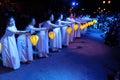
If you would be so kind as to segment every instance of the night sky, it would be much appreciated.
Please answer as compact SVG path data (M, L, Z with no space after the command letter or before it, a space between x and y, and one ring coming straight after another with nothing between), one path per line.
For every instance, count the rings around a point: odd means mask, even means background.
M83 7L86 11L91 12L92 12L96 10L99 6L101 7L105 7L111 10L112 11L120 11L119 4L120 4L119 0L111 0L111 4L109 5L107 4L103 5L102 2L103 0L12 0L10 1L19 3L20 6L25 10L32 11L36 11L34 12L39 11L41 11L39 10L44 11L48 9L51 9L55 11L61 11L68 10L71 6L72 8L72 2L78 2L79 5L74 7L77 8L77 10L81 10ZM106 1L107 1L109 0L104 0Z
M98 7L101 7L101 9L106 8L106 11L116 12L120 12L120 6L119 8L120 3L119 0L111 0L111 4L107 4L107 3L103 5L102 1L104 0L9 0L11 1L9 2L16 3L17 7L18 7L16 11L18 11L17 14L18 16L18 13L22 14L26 14L31 15L35 17L36 17L36 18L38 22L41 22L47 19L45 19L45 15L47 14L47 12L49 9L53 11L54 12L64 12L66 13L72 6L72 2L76 2L80 5L74 6L74 11L78 12L82 12L79 14L93 14L94 11L97 11ZM17 22L18 26L19 28L19 26L18 22L20 21ZM0 0L0 1L4 1L5 0ZM84 9L84 11L81 10ZM13 12L14 13L16 14L17 13ZM21 28L21 23L20 26ZM105 0L106 1L108 0ZM19 18L18 19L19 21Z
M25 14L26 14L39 18L37 19L42 19L39 21L44 21L46 15L49 9L50 10L51 10L56 13L58 12L62 12L66 13L69 12L70 8L73 7L74 7L74 10L73 11L77 12L79 14L91 14L95 15L92 13L96 11L97 13L98 8L101 7L101 9L106 8L105 12L106 11L116 12L120 12L120 8L119 6L120 2L117 0L111 0L111 4L107 4L107 3L103 5L103 0L10 0L10 2L15 3L16 3L16 4L18 8L15 10L18 11L17 16L18 14L18 13ZM72 2L76 2L79 4L76 6L72 6ZM109 0L105 0L106 2ZM15 11L14 13L16 14ZM82 10L83 9L85 10Z
M10 0L10 2L15 3L16 3L17 7L18 5L17 11L19 11L19 13L23 13L30 14L35 16L39 16L39 17L43 18L44 16L48 11L49 10L51 10L56 13L57 12L65 12L63 13L69 12L70 8L73 7L74 7L73 11L78 12L79 15L79 13L82 14L93 14L93 12L97 12L97 11L100 6L101 10L105 8L106 10L104 11L108 12L106 11L116 12L120 12L120 9L119 4L120 4L119 0L111 0L111 4L108 4L107 1L109 0L105 0L106 2L106 4L101 3L104 1L102 0ZM72 2L76 2L79 4L76 6L72 6Z

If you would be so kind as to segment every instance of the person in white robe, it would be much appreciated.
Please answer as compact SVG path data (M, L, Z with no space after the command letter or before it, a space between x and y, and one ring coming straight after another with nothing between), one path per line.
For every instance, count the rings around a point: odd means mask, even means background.
M47 33L48 29L40 26L43 24L39 23L39 28L44 30L38 32L37 34L39 37L39 39L37 45L38 53L39 57L50 57L48 56L49 52L49 48L47 42L48 44L48 38Z
M47 30L38 32L38 35L40 39L39 40L37 45L39 46L39 52L41 52L41 56L40 54L41 58L43 56L44 58L44 54L48 55L49 53L49 49L48 40L49 42L48 33L48 28L45 26L41 27L42 23L39 23L39 28L45 28ZM47 57L47 56L46 55L46 57Z
M64 25L64 27L61 27L61 39L58 40L61 40L61 44L59 43L61 45L65 47L69 46L69 34L66 32L66 30L68 26L71 26L72 22L67 21L63 20L63 14L59 14L59 17L58 20L56 22L57 25ZM60 41L59 42L60 42Z
M80 25L81 27L81 22L82 21L78 20L78 14L77 16L75 12L73 15L73 19L74 19L76 24L78 25L78 29L73 31L75 31L74 34L75 39L76 38L80 38L81 36L81 32Z
M45 35L43 36L45 38L43 39L45 42L44 41L45 49L44 49L46 53L49 53L49 49L51 49L52 51L59 51L59 48L62 48L61 44L60 46L57 43L60 43L57 41L58 40L58 37L61 37L59 36L60 32L58 33L59 30L59 27L63 27L63 25L57 25L52 23L53 20L54 20L54 15L53 14L48 14L47 16L48 16L48 20L46 20L45 22L43 22L43 28L47 28L47 29L50 29L45 32L45 33L42 33L42 35ZM55 33L56 35L54 39L49 39L49 37L48 37L48 31L52 29ZM57 29L56 29L57 28ZM45 37L44 36L45 36ZM58 45L58 46L57 45ZM48 46L49 46L49 47Z
M87 29L88 28L85 28L81 30L79 26L79 29L77 30L79 34L78 33L77 37L81 37L81 35L84 35L86 33ZM76 18L75 20L81 23L80 26L83 24L87 23L87 20L83 18Z
M80 22L76 21L74 18L74 16L72 12L69 17L65 19L68 21L73 22L72 26L71 24L72 31L69 38L71 43L72 41L73 43L73 41L76 36L76 31L74 29L74 24L77 23L78 25L79 26L80 26Z
M13 17L9 17L7 23L7 25L5 33L1 39L2 47L2 54L3 66L14 69L14 70L20 68L20 61L17 47L16 43L15 34L22 34L27 32L25 31L21 31L17 30L16 26L15 25L15 21Z
M17 41L18 48L20 59L20 61L25 63L29 63L33 61L33 55L34 53L36 58L37 53L40 58L42 54L42 53L39 48L39 44L35 46L34 45L35 50L33 50L33 46L30 40L30 36L34 33L36 32L34 31L41 31L46 29L37 28L33 26L37 23L36 22L34 17L30 17L29 20L29 22L26 28L26 31L30 31L30 34L26 34L25 36L25 34L18 36ZM38 52L36 53L35 51L37 48ZM49 56L45 55L43 55L47 57Z

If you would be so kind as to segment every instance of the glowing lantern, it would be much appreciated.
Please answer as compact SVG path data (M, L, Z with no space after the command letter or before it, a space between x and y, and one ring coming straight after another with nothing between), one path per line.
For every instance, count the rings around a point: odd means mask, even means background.
M40 38L36 35L31 35L30 38L31 43L32 43L35 47L37 43L39 39Z
M0 42L0 54L2 49L2 44Z
M93 23L97 23L97 20L93 20Z
M50 39L54 39L56 35L53 31L50 31L48 34L48 35Z
M82 31L85 27L85 24L84 24L80 26L80 28Z
M93 25L95 23L91 21L90 24Z
M88 22L88 26L91 26L91 22Z
M70 35L72 31L72 28L70 26L66 28L66 32Z
M80 26L81 31L82 30L90 26L91 24L91 22L88 22Z
M76 22L74 25L74 30L76 31L78 28L78 24Z
M83 25L81 25L80 27L81 31L83 29Z
M89 26L89 24L87 23L85 23L85 28Z

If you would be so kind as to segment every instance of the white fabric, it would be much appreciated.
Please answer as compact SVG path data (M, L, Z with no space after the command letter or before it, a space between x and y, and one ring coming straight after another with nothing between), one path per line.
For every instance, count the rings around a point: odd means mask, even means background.
M45 31L41 31L38 33L39 39L37 44L38 54L39 56L43 54L40 53L44 52L42 53L48 54L49 52L48 39L48 31L47 30Z
M62 47L62 41L61 36L61 32L60 28L56 28L52 30L54 31L56 35L54 39L50 40L50 46L53 48L61 49Z
M74 29L74 37L76 37L80 38L81 37L81 33L80 26L78 23L78 29L75 31Z
M72 24L71 29L72 27L71 35L70 33L69 40L70 42L74 42L73 41L75 35L74 24Z
M74 24L72 24L71 27L72 29L71 33L69 37L69 41L72 42L73 42L74 37L76 36L74 28ZM67 18L65 19L71 22L77 22L72 18L68 18L70 17Z
M67 26L61 28L62 41L62 45L67 46L69 46L69 36L67 32L66 33Z
M28 57L29 55L29 60L33 61L31 60L33 60L33 55L34 51L33 50L33 46L30 40L30 35L31 37L30 33L28 36L27 34L27 43L26 44L28 48L28 55L29 53ZM36 31L32 29L34 29L34 26L30 25L29 24L26 28L26 31L31 31L31 34L35 32Z
M44 31L40 31L38 34L40 39L39 40L37 45L38 49L39 54L38 52L39 56L42 50L43 53L49 54L49 46L48 42L49 42L48 34L48 30ZM48 23L50 22L48 21L44 22L44 23L42 28L46 28L46 29L50 27Z
M62 47L62 45L67 46L69 45L69 36L67 32L66 31L67 26L64 26L60 28L61 34L62 35L58 37L61 37L61 41L58 41L62 43L61 44L59 43ZM59 18L56 22L57 25L65 25L70 23L71 22L63 21L60 19Z
M1 39L2 47L2 54L3 62L3 66L8 67L15 69L21 68L20 67L20 61L19 57L16 43L15 34L14 32L17 32L17 30L15 26L11 26L13 27L8 27L7 26L6 31L4 35Z
M18 52L20 57L20 60L22 62L32 61L33 59L32 47L30 47L31 46L29 43L30 43L29 41L27 35L24 34L18 36L18 38L17 38L17 47L18 47ZM29 45L30 45L30 46Z

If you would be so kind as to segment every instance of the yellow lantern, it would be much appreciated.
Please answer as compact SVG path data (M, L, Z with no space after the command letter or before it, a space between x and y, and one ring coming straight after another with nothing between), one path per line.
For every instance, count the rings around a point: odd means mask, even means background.
M72 28L70 26L66 28L66 32L70 35L72 31Z
M90 22L88 22L80 26L81 31L82 30L88 27L89 25L90 27Z
M35 46L36 46L37 43L39 39L40 38L36 35L31 35L30 38L30 40L34 47Z
M97 20L93 20L93 23L97 23Z
M85 27L85 24L84 24L80 26L80 28L82 31Z
M78 24L76 22L74 25L74 30L76 31L78 28Z
M92 26L94 24L92 20L90 23Z
M56 35L53 31L50 31L48 34L48 35L50 39L54 39Z
M2 44L0 42L0 54L2 49Z
M88 26L91 26L91 24L92 23L88 22Z
M85 28L89 26L89 24L87 23L85 23Z

